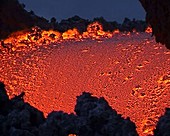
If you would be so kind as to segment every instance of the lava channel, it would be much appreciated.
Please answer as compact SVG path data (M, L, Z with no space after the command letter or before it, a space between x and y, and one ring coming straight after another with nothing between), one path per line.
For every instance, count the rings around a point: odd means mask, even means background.
M0 57L1 61L0 62L0 80L6 84L6 88L10 97L17 95L24 91L26 94L24 98L26 102L28 102L33 106L44 112L45 115L54 110L62 110L66 112L74 112L74 107L76 100L76 96L80 95L83 91L89 92L96 96L100 97L103 96L116 111L126 117L130 117L131 120L136 123L139 136L152 135L158 119L164 112L165 107L170 107L170 66L170 51L166 49L163 45L156 43L153 37L150 36L150 33L139 33L135 32L129 33L121 33L117 31L111 33L102 31L99 25L94 24L93 26L89 27L89 30L83 34L79 34L76 29L67 32L62 34L58 32L46 31L40 32L44 36L36 40L34 35L30 35L30 33L14 36L4 40L4 47L13 46L4 50L1 50ZM21 40L15 40L19 37ZM38 34L38 29L35 30ZM96 30L95 32L90 30Z

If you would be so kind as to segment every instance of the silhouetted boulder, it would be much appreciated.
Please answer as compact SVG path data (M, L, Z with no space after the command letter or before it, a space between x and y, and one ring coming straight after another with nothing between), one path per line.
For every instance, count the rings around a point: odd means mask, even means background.
M8 103L9 105L8 109L5 113L3 112L0 113L0 135L3 136L67 136L70 134L75 134L79 136L134 136L138 136L135 124L128 119L124 119L114 110L109 106L107 102L104 98L100 98L94 97L89 93L84 93L77 98L77 103L75 109L76 114L68 114L61 111L53 111L48 115L46 121L45 119L42 112L41 112L24 101L23 97L24 97L25 93L21 93L20 95L16 96L10 100L9 99L6 93L5 86L4 84L0 82L0 101L4 103ZM1 111L2 111L8 107L1 106Z
M99 98L91 96L91 94L89 93L84 92L83 94L77 97L77 103L75 107L75 111L78 117L78 126L79 130L78 131L78 135L83 136L118 136L116 135L123 136L135 136L139 135L137 133L135 124L132 122L131 122L129 118L125 119L122 118L120 114L116 114L118 113L108 105L108 103L103 97Z
M111 22L107 21L102 17L96 17L98 18L94 18L92 22L100 22L98 23L102 24L104 32L105 31L112 31L119 28L119 26L117 22L115 21L116 22Z
M62 20L61 21L59 24L57 29L55 29L61 31L59 32L64 32L68 30L69 29L77 28L78 29L80 33L85 32L87 27L90 22L88 20L80 18L80 17L76 15L77 16L74 16L70 18Z
M6 115L9 111L10 106L10 102L9 98L5 89L5 85L1 82L0 83L0 115Z
M54 111L50 113L47 118L45 123L40 126L39 133L40 136L68 136L70 134L76 134L76 130L77 130L76 126L76 122L77 118L74 114L68 114L61 111Z
M0 125L0 132L1 136L37 136L39 131L39 128L38 130L39 125L43 123L45 120L43 113L30 105L28 103L24 102L23 98L25 93L21 93L20 95L16 96L10 100L9 99L7 93L5 89L5 85L1 82L0 83Z
M156 39L156 41L166 45L167 48L170 49L170 0L139 0L144 8L146 12L146 20L151 26L153 31L153 35L155 35Z
M170 136L170 108L166 108L166 110L163 116L160 117L156 127L156 130L154 130L154 136Z

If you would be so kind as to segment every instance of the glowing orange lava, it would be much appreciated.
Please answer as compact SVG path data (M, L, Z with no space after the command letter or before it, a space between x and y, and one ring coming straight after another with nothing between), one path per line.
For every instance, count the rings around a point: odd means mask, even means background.
M93 39L98 40L102 38L110 38L115 34L119 33L119 30L115 30L114 32L107 32L103 31L103 28L101 24L97 22L94 22L87 27L87 31L82 34L80 34L78 30L75 28L71 30L71 29L63 33L61 33L57 31L50 30L48 31L42 30L38 27L33 27L31 31L27 30L28 31L22 31L16 32L12 34L8 38L4 40L4 44L8 46L12 46L12 50L14 51L15 50L19 47L29 46L46 44L50 44L67 40L82 41L80 40L89 38Z
M76 28L63 33L51 30L49 31L44 31L37 27L31 28L33 29L15 33L1 43L4 48L0 48L0 74L0 80L4 82L10 98L21 93L23 90L26 94L25 101L30 103L33 106L44 112L45 115L54 110L62 110L66 112L73 112L76 101L76 97L84 91L90 92L96 96L105 98L113 108L125 117L130 117L131 120L136 123L138 133L142 136L153 135L153 131L160 115L164 113L165 107L170 107L170 71L169 67L170 61L170 51L166 49L163 45L155 43L155 39L149 35L153 31L149 27L146 29L146 33L139 33L134 30L132 33L122 33L118 30L111 32L104 32L100 23L95 22L87 27L87 31L81 34Z
M152 28L149 26L148 26L145 31L147 33L152 33Z

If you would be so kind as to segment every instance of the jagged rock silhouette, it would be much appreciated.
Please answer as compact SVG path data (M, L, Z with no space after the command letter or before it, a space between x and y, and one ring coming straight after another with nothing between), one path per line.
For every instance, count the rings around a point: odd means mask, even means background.
M63 31L62 32L75 27L76 25L80 32L85 31L87 25L92 22L91 21L85 20L77 16L72 17L67 20L62 20L59 24L54 21L56 20L52 19L51 23L43 17L39 17L32 12L34 11L28 12L24 9L24 4L20 4L17 0L1 0L0 11L0 39L3 39L10 35L11 33L16 31L25 29L30 28L34 26L38 26L42 28L43 29L49 29L51 28L56 30ZM160 1L162 0L139 0L147 13L146 16L146 20L151 26L153 30L153 35L155 35L156 39L156 41L166 45L167 48L170 49L170 32L169 34L170 28L170 24L169 26L170 20L170 1L168 0ZM117 22L108 22L106 21L102 18L95 18L93 21L97 21L101 22L105 30L113 30L118 28L123 31L132 31L134 27L135 29L140 31L144 31L146 27L147 26L145 22L139 21L134 21L134 20L127 23L127 19L125 18L126 23L121 25L116 23ZM69 24L70 25L65 25L65 24Z
M144 32L147 26L146 22L145 21L137 20L132 20L125 18L125 21L121 24L120 24L115 21L111 22L106 21L103 17L98 18L94 18L93 20L84 19L77 16L76 15L70 18L61 20L61 22L56 22L56 19L53 17L50 22L46 19L42 17L35 15L33 11L29 12L25 10L25 6L24 4L20 4L18 0L1 0L0 9L0 39L4 39L8 37L11 33L22 30L29 31L31 27L37 26L44 30L48 30L51 29L56 30L60 32L64 32L70 29L78 28L76 29L78 29L80 33L82 33L86 31L88 25L92 23L97 21L103 25L104 31L112 31L118 29L120 29L120 31L133 31L134 28L135 30L140 32Z
M163 115L160 117L155 130L154 131L154 136L170 136L170 128L169 130L170 126L170 108L166 108L164 115Z
M67 136L70 134L75 134L79 136L118 136L116 135L123 136L138 136L135 125L129 118L125 119L113 109L108 105L107 101L103 98L98 98L93 96L89 93L84 92L79 96L77 98L77 103L75 109L76 114L71 114L65 113L61 111L54 111L49 114L45 120L43 113L29 104L24 101L23 97L25 93L22 93L18 96L16 96L10 100L5 89L5 86L1 81L0 86L0 132L1 136L60 136Z
M151 26L153 30L153 35L155 35L156 39L156 41L166 45L167 48L170 49L170 32L169 34L170 28L170 1L168 0L139 0L144 8L146 12L146 20Z
M4 87L6 86L2 83L0 83L0 132L1 136L37 136L39 132L39 128L38 130L39 125L43 123L45 120L45 119L42 112L37 109L33 107L29 104L25 102L24 103L23 97L24 93L21 93L21 95L15 97L10 100Z
M0 5L0 39L6 38L9 35L13 32L21 30L28 29L36 25L44 29L48 28L49 26L48 20L42 17L40 17L36 15L31 12L28 12L24 9L24 5L19 3L18 0L1 0Z

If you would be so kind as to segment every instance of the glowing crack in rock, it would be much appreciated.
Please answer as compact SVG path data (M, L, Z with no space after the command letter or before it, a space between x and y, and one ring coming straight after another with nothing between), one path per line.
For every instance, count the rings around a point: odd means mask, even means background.
M150 36L150 33L139 33L135 32L129 33L121 33L117 30L113 32L104 32L100 25L94 23L88 27L88 31L81 34L75 29L62 33L52 31L43 31L36 27L31 34L29 31L19 34L15 34L4 41L4 48L1 49L0 58L1 59L0 64L0 80L4 82L7 86L8 94L12 97L24 91L26 95L24 99L32 105L43 111L45 115L54 110L62 110L66 112L73 112L76 99L76 96L80 95L83 91L88 91L99 97L103 96L109 103L116 110L125 117L130 117L131 120L136 123L139 136L152 135L159 116L163 114L165 107L170 107L170 91L170 51L166 49L163 45L156 43L153 37Z
M151 26L148 26L145 31L147 33L152 33L152 30Z

